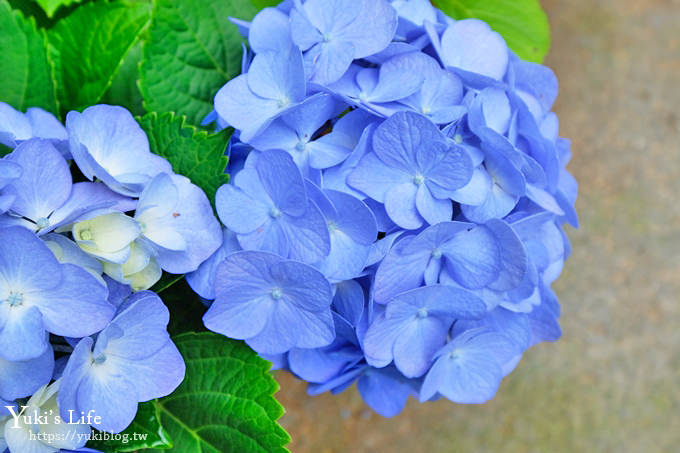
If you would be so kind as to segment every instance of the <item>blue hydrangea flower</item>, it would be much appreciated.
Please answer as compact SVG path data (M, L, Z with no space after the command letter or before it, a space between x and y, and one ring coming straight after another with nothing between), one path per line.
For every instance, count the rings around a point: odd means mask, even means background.
M378 232L375 217L366 204L350 195L341 192L330 190L322 191L309 182L307 188L309 195L322 212L326 221L330 239L330 251L327 257L318 265L323 274L333 282L351 279L360 275L366 264L373 243L376 239Z
M71 174L66 160L47 140L31 139L22 143L11 153L2 160L21 167L21 175L5 186L2 192L4 197L12 197L13 201L10 210L10 216L0 217L0 225L20 225L42 234L47 233L77 220L85 215L94 211L102 212L134 209L135 202L108 189L104 185L95 183L82 183L72 184Z
M342 78L328 86L328 90L342 97L347 103L360 107L378 115L389 116L396 111L405 110L404 106L394 102L412 96L422 87L424 80L423 68L425 56L415 51L403 54L397 55L387 60L378 68L367 68L357 65L352 65Z
M330 135L315 137L315 133L330 119L338 114L338 102L331 96L324 94L320 94L309 98L298 106L284 114L260 134L248 143L254 148L261 151L276 149L287 151L305 176L309 175L311 169L321 169L333 166L345 159L351 150L340 145L336 145Z
M59 408L62 417L67 417L69 409L77 412L93 410L103 419L96 429L112 432L122 432L133 420L137 411L138 403L165 396L173 392L185 377L185 365L179 352L166 331L169 318L169 312L158 296L151 292L137 292L121 305L116 316L107 327L98 334L96 340L91 337L83 338L76 346L62 375L60 392L58 396Z
M205 193L184 176L161 173L150 182L140 196L134 218L140 225L142 243L146 245L158 262L161 268L171 273L181 274L193 271L220 247L222 239L221 228L213 213L212 207Z
M347 179L349 184L375 200L384 203L388 215L397 225L407 229L417 229L426 222L431 224L452 219L451 192L464 186L470 181L473 169L471 159L465 151L448 143L436 126L423 116L409 112L401 112L394 115L388 119L376 130L373 141L373 152L365 155Z
M21 398L30 396L41 387L49 383L53 376L54 364L54 353L51 347L48 347L43 354L35 358L23 361L10 361L0 357L0 403L2 399L11 401Z
M378 367L383 367L393 361L396 367L407 377L413 378L422 376L428 371L434 354L445 344L449 328L455 319L474 319L482 317L486 312L486 305L482 300L468 291L442 285L430 285L402 293L392 298L383 314L372 323L367 332L363 343L368 364Z
M303 51L309 77L312 82L323 85L327 85L339 79L354 60L372 55L386 48L394 36L397 25L397 13L386 0L309 0L304 3L297 0L294 8L290 13L291 32L293 41Z
M69 136L71 153L80 170L88 179L93 180L95 177L105 183L111 190L127 196L138 196L154 176L161 172L172 173L171 166L165 159L150 152L147 136L129 112L120 106L97 105L86 109L81 113L74 111L69 112L66 119L66 126Z
M341 392L356 382L365 403L384 416L397 415L412 394L426 401L444 396L458 402L481 402L493 396L500 380L516 366L525 350L538 342L559 339L560 306L550 284L558 277L570 249L561 225L578 222L574 206L578 185L565 168L571 157L569 140L559 137L559 120L551 110L557 93L557 79L547 67L522 61L510 51L502 37L479 19L452 20L426 0L291 0L260 12L251 23L234 20L261 62L251 68L245 56L240 82L230 82L215 102L220 128L229 114L237 131L230 147L234 185L220 189L217 209L228 229L223 247L190 277L192 286L205 298L218 298L211 310L219 308L219 332L239 338L257 338L251 343L267 358L310 383L308 393ZM271 263L297 259L322 272L335 291L330 309L335 338L318 346L296 345L289 339L280 316L271 330L271 281L266 264L250 262L239 267L249 269L228 275L218 262L258 250L272 252ZM229 294L248 294L229 307L223 279L228 281ZM308 325L291 314L286 329ZM271 90L252 86L266 80ZM280 57L294 55L289 63Z
M430 370L425 377L420 393L420 400L425 401L439 394L454 402L469 404L480 404L486 402L495 395L503 375L502 364L507 357L514 357L517 353L517 348L506 336L483 328L465 330L435 354L436 359Z
M70 158L68 146L68 136L65 128L54 115L40 108L29 108L24 115L4 102L0 102L0 143L8 147L13 149L23 142L32 138L39 138L48 140L60 151L65 158Z
M218 266L215 289L217 298L204 317L204 323L208 329L236 339L243 339L257 352L265 354L279 354L294 348L315 348L329 345L336 337L331 311L332 294L330 284L319 271L305 264L265 252L243 251L229 256Z
M258 159L254 169L246 168L235 176L233 185L224 185L217 191L216 202L218 215L226 227L237 233L239 243L245 250L260 250L273 252L283 257L288 257L309 263L315 263L327 256L330 250L330 239L326 222L318 207L309 200L301 174L290 155L283 151L272 150L266 152Z
M241 141L249 142L279 115L304 100L306 93L306 82L301 52L296 48L291 48L286 51L271 51L263 52L255 56L247 72L231 80L217 92L215 99L215 109L220 118L233 127L240 130Z
M107 324L113 315L115 309L106 301L108 292L95 278L82 268L69 264L60 264L47 246L31 232L21 227L0 228L0 357L13 361L28 360L42 355L48 347L48 332L57 335L79 338L98 332Z

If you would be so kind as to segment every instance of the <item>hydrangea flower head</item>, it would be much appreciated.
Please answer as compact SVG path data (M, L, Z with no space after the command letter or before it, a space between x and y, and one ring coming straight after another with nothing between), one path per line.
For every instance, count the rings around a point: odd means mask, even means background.
M219 189L216 210L226 227L224 245L189 278L192 285L206 299L216 299L204 320L209 329L246 341L265 357L310 383L309 393L340 392L357 382L360 395L378 414L396 416L411 395L425 401L443 396L459 403L482 403L493 396L502 378L516 366L525 350L538 342L558 340L560 307L550 286L558 276L571 249L561 225L578 222L574 206L578 185L565 168L571 157L570 142L560 137L557 116L551 111L557 92L557 80L549 68L519 60L499 34L480 19L452 20L425 0L292 0L260 12L251 23L235 20L255 55L251 66L245 58L242 75L222 87L214 102L219 126L230 125L237 129L230 147L238 162L230 167L234 182ZM276 290L284 275L287 284L306 288L288 299Z

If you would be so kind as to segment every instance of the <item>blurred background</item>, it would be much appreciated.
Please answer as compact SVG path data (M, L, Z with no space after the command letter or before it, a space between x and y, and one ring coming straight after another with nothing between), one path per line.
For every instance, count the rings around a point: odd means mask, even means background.
M541 0L552 26L552 48L545 63L554 69L560 81L560 92L555 109L561 121L561 135L571 139L574 156L569 168L580 183L578 206L581 229L566 228L574 249L555 288L562 304L563 338L556 343L543 343L529 350L515 371L504 380L495 399L482 406L456 405L445 400L421 405L411 398L402 415L386 420L367 409L354 387L340 395L306 396L305 384L284 373L276 374L282 388L278 396L288 412L280 421L293 437L292 452L675 452L680 446L680 0Z

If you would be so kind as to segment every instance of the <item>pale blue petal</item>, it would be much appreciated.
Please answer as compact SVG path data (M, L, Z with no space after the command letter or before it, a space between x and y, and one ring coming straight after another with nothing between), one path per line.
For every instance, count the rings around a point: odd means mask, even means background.
M6 360L17 361L29 360L41 356L49 346L49 339L45 329L40 311L37 307L29 306L10 307L6 302L0 305L0 356Z
M453 211L452 202L448 199L435 199L427 186L423 185L418 188L416 199L416 204L419 214L431 225L441 222L452 220Z
M387 165L374 153L369 152L365 155L354 169L347 175L347 183L352 187L364 193L377 201L384 203L388 192L395 187L405 183L411 184L412 175L406 171L400 168L395 168Z
M0 398L11 401L21 398L27 397L31 395L42 386L48 384L51 380L54 368L54 353L51 347L48 347L42 355L34 359L23 361L8 361L0 357Z
M286 51L268 51L257 54L251 64L247 76L248 86L254 95L282 103L281 107L302 101L306 94L306 86L302 55L296 47L292 47Z
M457 282L467 288L473 289L482 288L497 279L501 271L501 251L496 238L490 230L484 227L477 227L468 231L458 233L440 248L447 259L447 268Z
M164 346L149 357L143 360L128 360L119 364L120 370L128 377L138 377L135 381L136 395L139 402L149 401L157 398L161 398L170 394L181 384L184 379L186 370L184 360L174 343L168 339Z
M400 112L395 114L379 126L374 134L373 145L375 152L382 161L389 166L401 169L410 173L418 167L416 160L416 152L423 144L435 141L441 141L443 136L437 127L428 119L421 115L410 112Z
M395 296L404 291L415 288L421 285L423 280L423 275L430 257L430 250L419 251L411 254L401 253L408 244L410 239L404 239L393 247L381 263L378 268L373 289L375 301L379 303L387 303Z
M3 195L13 195L15 199L12 205L12 211L35 222L39 219L48 217L55 210L63 205L70 195L72 183L70 171L67 163L61 154L52 145L48 140L32 139L21 144L11 153L5 159L20 165L23 169L22 175L3 189Z
M424 220L416 208L416 195L419 187L411 182L405 182L391 189L387 194L385 198L385 207L388 215L396 224L405 229L416 229L422 226Z
M241 250L241 248L236 237L235 233L223 227L223 241L221 246L212 256L202 263L196 271L186 274L186 279L191 288L204 299L215 300L216 296L214 287L217 268L224 258L234 252Z
M464 19L449 25L441 39L441 57L445 65L486 76L500 81L506 73L509 56L508 49L501 35L494 31L483 21L476 19Z
M302 215L306 210L306 194L302 175L289 154L280 150L270 150L262 153L262 158L258 159L256 166L257 171L260 181L266 192L279 210L289 215L296 216Z
M448 328L448 323L434 317L429 316L421 319L417 317L412 321L408 323L406 327L395 340L393 352L395 366L408 378L420 377L428 371L435 352L445 345Z
M108 290L93 276L81 267L70 264L62 264L63 277L58 287L46 290L33 292L31 296L32 302L39 308L42 315L45 329L56 335L79 338L91 335L100 331L105 327L114 315L115 309L108 301Z
M350 323L353 326L357 326L364 312L365 298L364 292L360 284L354 280L348 280L336 284L336 291L333 300L333 306L337 313Z
M289 49L292 43L291 33L289 19L286 14L275 8L265 8L254 17L249 29L248 38L248 42L252 50L257 53L269 51L284 51Z
M86 412L91 410L101 418L101 423L93 425L98 430L118 433L128 427L135 417L137 410L138 402L135 384L124 375L112 375L100 373L88 373L81 382L78 388L76 397L78 409Z

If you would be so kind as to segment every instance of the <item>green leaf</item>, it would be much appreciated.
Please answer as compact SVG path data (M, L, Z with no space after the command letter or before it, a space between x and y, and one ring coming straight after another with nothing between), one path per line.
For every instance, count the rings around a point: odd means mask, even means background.
M62 113L72 110L81 110L91 105L98 103L111 84L125 57L137 40L140 33L149 22L150 6L143 2L112 2L103 1L84 4L58 23L49 31L50 57L54 63L58 90L58 98Z
M170 111L184 114L192 124L198 125L213 109L214 96L225 83L240 73L242 54L241 44L243 40L238 32L237 27L229 22L228 16L249 20L256 14L256 8L247 0L155 0L148 41L144 44L140 86L147 111Z
M81 2L83 0L36 0L39 5L43 8L48 17L53 17L54 13L62 6L67 6L72 4Z
M550 47L550 30L547 17L538 0L435 0L433 2L448 15L456 19L477 18L486 22L496 31L504 37L509 47L522 59L538 63L542 62Z
M5 0L0 0L0 100L9 104L19 110L23 111L30 107L41 107L53 113L57 113L57 102L55 94L55 82L52 75L52 69L47 56L47 43L44 31L37 29L33 18L26 19L19 11L13 11Z
M142 42L138 41L130 50L124 59L120 67L109 88L100 101L102 103L122 106L129 110L133 115L142 115L146 113L143 106L143 100L138 86L139 74L139 66L142 56Z
M173 339L183 356L187 367L187 373L184 381L174 393L156 402L161 415L161 422L173 439L176 448L169 450L183 453L274 452L287 452L285 446L291 439L276 421L282 416L284 409L273 397L279 386L268 371L271 364L258 356L242 342L228 339L215 333L186 333Z
M224 154L232 132L231 128L215 134L210 134L193 126L186 124L185 117L176 116L172 113L159 114L152 112L139 119L140 124L147 134L152 152L166 158L171 163L174 172L186 176L195 184L204 190L208 197L213 203L217 189L222 185L228 182L229 177L224 173L228 160Z
M139 403L138 412L132 424L120 434L124 438L119 440L93 440L88 443L88 447L107 452L131 452L149 448L166 450L173 447L173 443L169 435L161 424L158 407L154 401ZM106 436L111 434L98 432L97 436ZM122 439L126 439L124 443Z
M267 7L272 7L277 6L280 2L280 0L251 0L252 4L259 10L263 9Z

